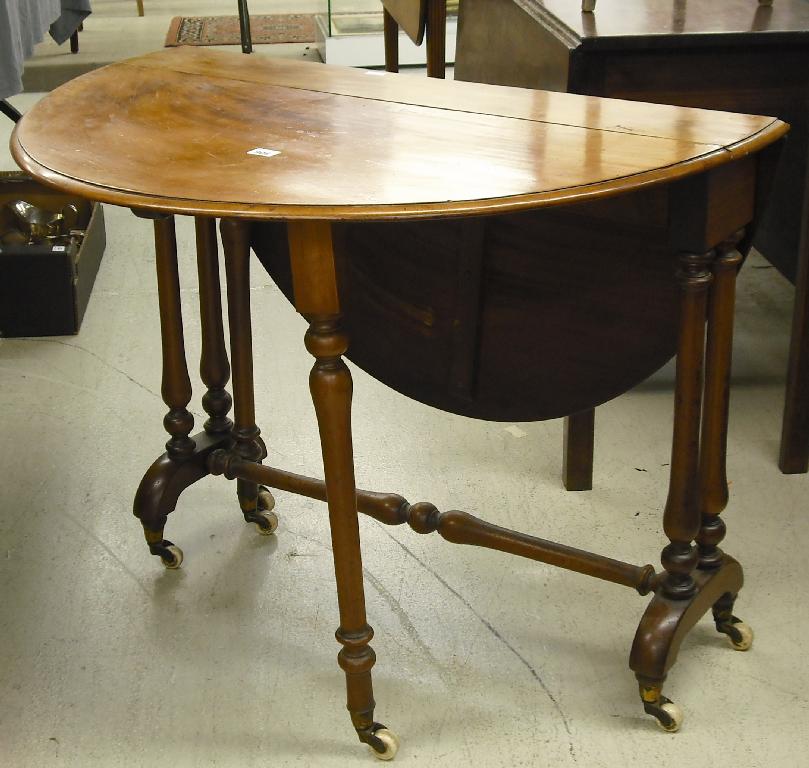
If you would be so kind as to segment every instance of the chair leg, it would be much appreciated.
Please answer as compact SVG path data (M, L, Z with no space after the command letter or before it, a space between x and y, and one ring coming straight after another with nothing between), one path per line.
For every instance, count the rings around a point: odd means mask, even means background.
M385 60L385 68L387 72L399 72L398 39L399 30L398 24L388 10L383 8L383 22L384 38Z
M241 47L243 53L248 54L252 52L252 42L250 26L250 18L247 0L238 0L238 9L240 28Z
M0 102L0 112L14 122L18 122L21 118L22 114L7 101L3 98Z
M426 34L427 40L427 76L443 79L445 75L446 61L446 0L428 0L427 9Z

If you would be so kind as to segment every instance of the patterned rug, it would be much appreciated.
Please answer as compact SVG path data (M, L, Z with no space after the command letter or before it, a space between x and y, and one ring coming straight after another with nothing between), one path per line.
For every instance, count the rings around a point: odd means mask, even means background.
M239 16L207 16L205 17L176 17L172 19L165 43L166 47L189 45L209 46L214 45L240 45ZM256 15L250 17L251 36L253 44L302 43L315 42L315 14L284 14L282 15Z

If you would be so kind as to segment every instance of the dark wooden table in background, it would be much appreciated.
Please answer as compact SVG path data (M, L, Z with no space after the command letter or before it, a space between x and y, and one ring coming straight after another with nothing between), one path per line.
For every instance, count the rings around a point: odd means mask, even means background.
M806 472L809 462L809 188L806 151L809 146L809 0L775 0L771 8L749 0L599 0L594 13L582 13L578 0L464 0L460 7L455 79L740 112L776 115L793 126L777 171L769 210L759 228L754 245L797 286L779 466L786 473Z

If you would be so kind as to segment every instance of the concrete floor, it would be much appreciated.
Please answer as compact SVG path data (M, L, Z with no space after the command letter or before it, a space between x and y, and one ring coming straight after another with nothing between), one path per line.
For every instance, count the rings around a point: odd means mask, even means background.
M326 511L322 504L279 492L280 527L276 537L261 537L241 521L231 482L211 477L186 491L166 530L187 556L180 571L167 571L149 554L131 510L133 490L163 444L159 334L150 226L124 210L106 207L108 246L81 332L77 337L0 340L0 584L0 765L20 768L62 767L355 766L376 764L350 730L334 638L337 616ZM731 491L726 546L745 566L747 582L736 609L757 631L754 649L735 653L705 620L687 638L665 692L685 708L686 722L679 735L663 734L642 712L626 656L646 600L628 590L545 566L362 520L368 610L378 661L374 670L377 713L403 740L396 764L442 767L701 765L732 768L809 765L809 670L802 654L809 625L802 595L809 587L808 476L781 476L776 467L792 290L765 262L754 255L741 273L729 444ZM642 386L597 411L595 490L571 495L560 488L561 423L503 424L472 422L408 401L355 369L355 438L358 484L476 513L497 523L639 563L658 563L672 412L672 370L668 367ZM258 267L252 284L258 416L274 465L311 474L321 474L315 423L305 381L311 362L301 343L305 325ZM199 324L191 221L178 222L188 354L198 403ZM37 97L24 94L13 101L24 111ZM0 121L0 141L5 147L9 125Z

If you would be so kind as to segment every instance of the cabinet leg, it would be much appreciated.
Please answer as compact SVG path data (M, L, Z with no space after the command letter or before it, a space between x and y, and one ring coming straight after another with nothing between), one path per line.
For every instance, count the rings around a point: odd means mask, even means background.
M594 427L595 409L590 409L569 416L564 419L563 480L565 488L569 491L582 491L591 490L593 485Z
M802 229L798 257L798 268L797 272L785 400L779 461L779 467L784 474L806 473L809 466L809 173L807 171Z

